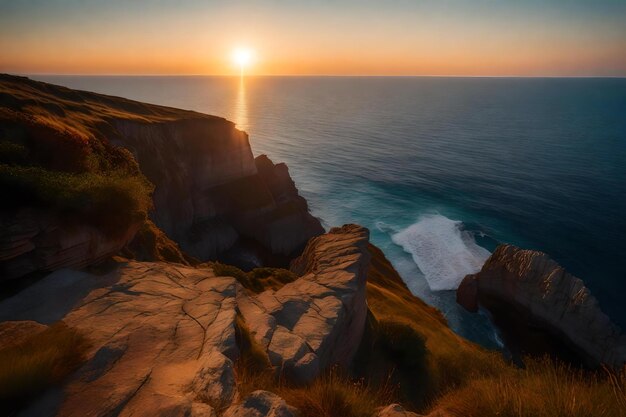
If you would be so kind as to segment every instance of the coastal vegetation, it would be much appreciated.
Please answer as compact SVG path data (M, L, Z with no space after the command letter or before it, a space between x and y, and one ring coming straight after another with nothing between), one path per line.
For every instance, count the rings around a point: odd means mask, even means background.
M130 225L144 220L152 204L151 200L152 186L141 173L131 153L125 149L113 146L104 138L99 138L84 127L79 130L61 115L51 113L34 115L3 108L0 113L0 192L9 198L3 199L0 207L4 210L13 210L25 207L42 208L54 213L68 224L85 223L93 226L108 236L123 234Z

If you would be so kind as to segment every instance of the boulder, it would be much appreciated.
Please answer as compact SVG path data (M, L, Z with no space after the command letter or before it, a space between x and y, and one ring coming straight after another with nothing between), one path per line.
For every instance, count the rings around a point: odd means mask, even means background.
M366 278L371 256L367 249L369 233L367 229L354 225L347 225L311 240L301 256L292 263L292 270L302 276L295 281L285 285L277 291L268 290L258 295L241 294L238 301L239 307L253 336L260 345L267 349L270 361L278 373L283 374L297 382L304 383L313 379L324 369L334 364L348 366L360 343L363 334L367 312L365 293Z
M597 300L580 279L570 274L545 254L537 251L525 250L509 245L499 245L478 274L466 276L457 292L457 301L470 311L476 311L478 303L490 310L496 320L507 310L516 318L541 328L576 351L588 365L595 366L603 364L619 369L626 363L626 336L622 332L601 309Z

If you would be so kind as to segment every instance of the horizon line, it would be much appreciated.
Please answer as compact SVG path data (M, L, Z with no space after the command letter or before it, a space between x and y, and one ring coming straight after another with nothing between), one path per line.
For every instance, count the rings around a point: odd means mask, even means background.
M459 74L449 75L427 74L406 75L378 74L249 74L242 77L237 74L153 74L105 73L101 74L85 73L29 73L25 72L19 73L11 73L7 72L5 74L21 76L39 76L100 77L218 77L241 78L268 77L309 77L346 78L350 77L355 78L457 78L626 78L626 74L620 75L467 75Z

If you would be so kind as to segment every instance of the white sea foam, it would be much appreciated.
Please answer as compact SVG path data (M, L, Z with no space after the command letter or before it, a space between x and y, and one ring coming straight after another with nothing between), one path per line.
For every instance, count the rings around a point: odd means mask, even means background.
M414 261L425 276L431 290L453 290L457 288L465 275L478 272L491 253L478 245L475 241L471 233L461 229L462 223L437 214L423 216L414 224L392 236L393 242L403 248L407 253L411 254Z

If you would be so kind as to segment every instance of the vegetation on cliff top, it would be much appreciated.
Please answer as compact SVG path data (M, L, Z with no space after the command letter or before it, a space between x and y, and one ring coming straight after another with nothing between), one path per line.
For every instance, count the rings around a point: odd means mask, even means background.
M11 211L26 207L42 208L59 216L69 224L86 223L95 227L108 236L123 235L129 227L144 220L151 205L152 186L141 173L131 153L110 143L105 133L107 129L92 103L85 101L76 102L79 93L57 87L11 77L1 76L0 81L0 193L11 198L4 198L0 204L0 209Z
M5 196L0 203L0 209L5 211L28 207L39 207L57 215L70 224L85 222L94 226L109 236L125 233L129 226L144 220L151 205L152 186L142 174L132 154L127 150L110 143L119 136L115 122L121 120L145 123L158 123L189 119L200 119L224 122L221 118L182 110L136 102L131 100L70 89L14 76L0 74L0 193Z

